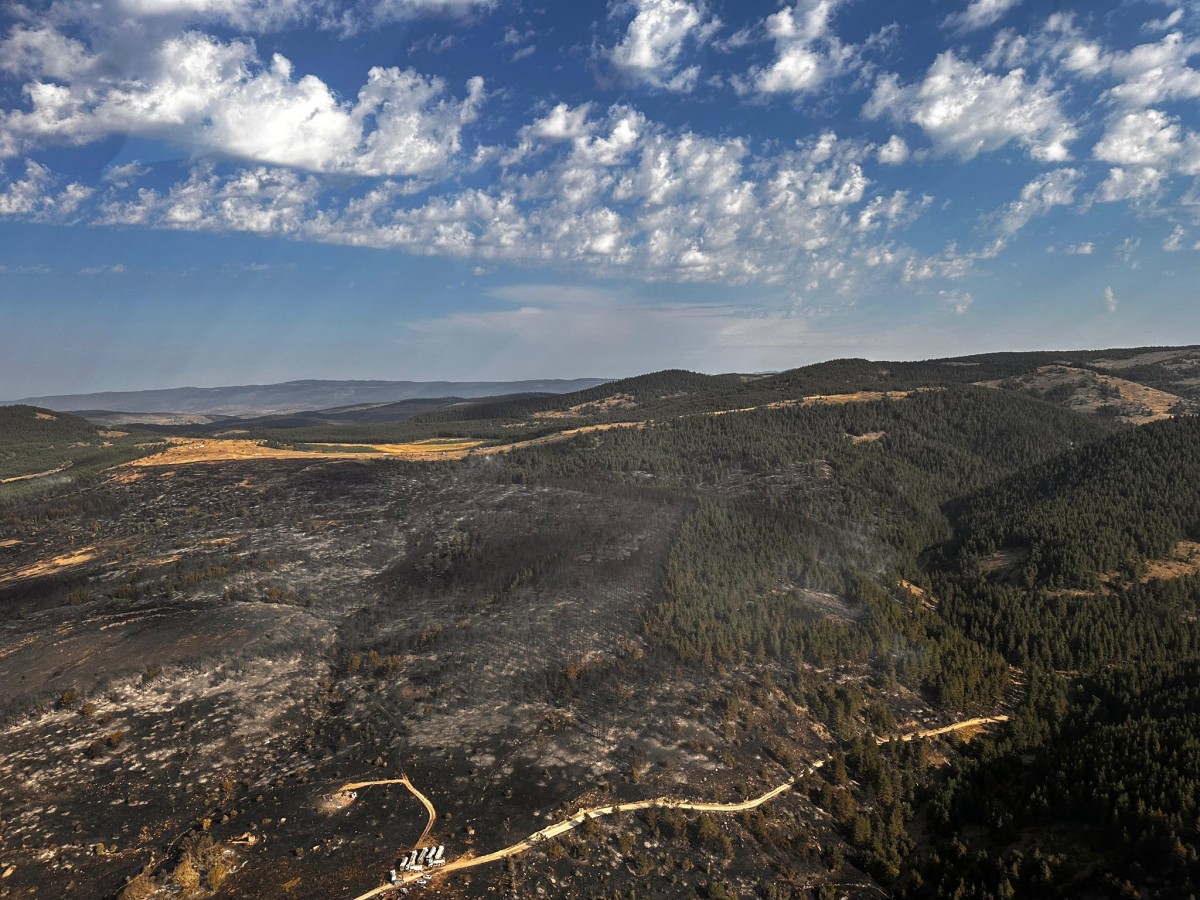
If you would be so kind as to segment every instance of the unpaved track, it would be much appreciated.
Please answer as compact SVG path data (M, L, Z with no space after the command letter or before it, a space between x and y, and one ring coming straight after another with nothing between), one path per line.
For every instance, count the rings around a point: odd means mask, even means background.
M476 857L462 857L440 868L424 872L416 872L403 874L396 885L384 884L358 896L354 900L367 900L388 893L426 877L440 878L451 873L488 864L521 854L580 826L587 820L603 816L652 808L662 808L715 813L734 813L756 808L791 790L798 780L824 766L831 756L811 763L800 775L793 776L774 788L756 797L741 802L728 804L682 800L666 797L584 809L569 818L548 826L509 846L485 855ZM894 740L909 741L937 736L969 728L1008 721L1007 715L971 718L946 726L875 739L882 745ZM355 785L347 785L343 790L355 789ZM417 794L416 789L409 784L410 790ZM407 779L398 779L397 782L407 783ZM428 827L421 840L428 834Z
M41 478L60 473L71 467L72 463L68 461L54 468L41 472L4 478L0 478L0 484L4 484Z
M646 809L654 807L706 812L731 813L753 809L779 796L793 787L799 776L795 776L760 796L742 802L728 804L687 801L666 797L584 809L567 819L549 826L512 845L482 856L460 858L429 873L439 878L450 873L491 863L523 853L546 841L551 840L580 826L587 820L603 816ZM402 875L397 885L383 885L359 896L356 900L367 900L416 881L426 875L422 871ZM807 774L823 766L826 760L818 760L805 770Z
M436 810L429 798L417 789L405 775L401 778L349 783L339 788L340 794L375 786L402 784L421 802L428 812L428 821L424 831L414 846L419 847L425 840L429 834L436 820Z
M1009 721L1009 715L996 715L998 716L978 717L961 721L944 727L921 730L896 736L876 738L877 743L881 745L894 741L901 741L905 742L942 735L974 727L979 727L991 724Z

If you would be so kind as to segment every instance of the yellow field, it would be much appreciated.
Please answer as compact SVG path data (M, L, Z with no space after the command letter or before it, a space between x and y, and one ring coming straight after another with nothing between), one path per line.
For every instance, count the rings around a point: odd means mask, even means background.
M482 440L438 440L399 444L348 445L342 444L311 444L329 449L297 450L268 447L256 441L240 439L212 439L172 438L168 449L160 453L133 461L127 465L137 467L167 467L197 463L246 460L297 459L373 459L397 457L421 461L432 461L442 459L461 459L469 451L482 445ZM338 450L351 445L354 449ZM366 453L356 448L365 447Z

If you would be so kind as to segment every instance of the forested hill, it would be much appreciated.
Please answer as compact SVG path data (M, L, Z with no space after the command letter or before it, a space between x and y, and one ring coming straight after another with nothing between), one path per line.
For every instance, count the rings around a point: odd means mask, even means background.
M1200 535L1200 418L1182 417L1142 426L1078 448L1004 480L967 500L956 529L964 552L984 561L998 552L1013 551L1020 555L1025 581L1055 587L1093 587L1100 573L1134 569L1143 560L1166 556L1178 541Z
M615 381L572 393L546 397L498 398L476 402L463 403L421 416L414 421L441 422L468 420L518 419L556 411L580 418L623 418L629 411L693 396L710 397L727 387L742 383L746 376L730 375L709 375L677 369L662 371Z
M27 405L0 407L0 452L11 452L15 449L33 444L87 440L96 437L96 428L86 420L72 415Z
M928 820L930 841L914 895L972 897L1195 897L1200 889L1200 762L1196 739L1200 719L1197 686L1200 669L1200 576L1195 558L1180 557L1180 541L1196 537L1200 521L1200 419L1178 418L1124 430L1013 474L964 499L944 570L932 572L940 613L969 638L1003 655L1019 674L1026 694L1009 735L974 746L932 792Z
M729 374L713 376L680 370L669 370L612 382L572 393L543 398L462 403L414 418L414 424L555 419L582 423L628 421L798 402L807 397L902 391L977 383L1027 393L1087 412L1106 412L1115 416L1148 416L1171 410L1190 411L1200 398L1194 377L1200 373L1200 351L1196 347L1114 349L1098 351L1047 351L1001 353L913 362L893 362L843 358L768 375Z
M36 476L71 469L73 474L99 466L112 465L146 452L140 445L146 441L145 437L118 432L102 432L94 425L79 417L28 405L0 407L0 480L10 483L7 494L18 489L11 484Z

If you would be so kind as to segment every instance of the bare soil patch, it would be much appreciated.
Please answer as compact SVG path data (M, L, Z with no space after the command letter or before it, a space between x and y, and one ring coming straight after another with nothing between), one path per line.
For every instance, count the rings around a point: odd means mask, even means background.
M887 433L882 431L870 432L859 435L846 435L853 444L873 443L878 441L885 437Z
M1029 558L1029 550L1025 548L1002 548L980 559L979 566L981 571L1000 580L1014 580L1019 570Z
M898 586L928 609L934 609L937 605L937 600L925 590L917 585L905 579L899 579Z
M89 546L76 551L66 553L34 563L0 576L0 584L18 581L25 579L51 575L82 565L92 560L96 556L95 547ZM6 545L11 546L20 542L14 541Z
M602 414L618 410L626 410L638 408L638 404L633 396L628 394L617 394L603 399L575 405L565 410L556 410L533 413L533 419L556 419L577 418Z
M1150 561L1144 581L1171 579L1188 576L1200 573L1200 543L1192 541L1181 541L1176 546L1170 556L1164 559Z
M1065 365L1041 366L1036 372L1011 381L997 381L979 382L980 386L998 388L1015 387L1031 394L1060 402L1070 408L1085 412L1112 411L1123 421L1138 425L1169 418L1175 409L1187 404L1186 400L1178 395L1114 376Z
M1092 364L1100 368L1114 371L1118 371L1146 365L1151 365L1166 362L1178 358L1192 356L1195 351L1187 350L1167 350L1165 351L1154 351L1140 354L1124 359L1111 359L1095 360Z

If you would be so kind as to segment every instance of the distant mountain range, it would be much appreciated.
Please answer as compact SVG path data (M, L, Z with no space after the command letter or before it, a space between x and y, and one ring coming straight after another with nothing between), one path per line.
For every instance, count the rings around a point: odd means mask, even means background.
M608 379L584 378L496 382L303 380L274 384L204 388L188 387L139 391L111 392L33 397L4 402L0 405L25 404L62 411L118 411L124 413L168 413L186 416L221 416L244 417L287 414L302 411L391 403L417 399L494 397L511 394L559 394L582 390L605 383Z

